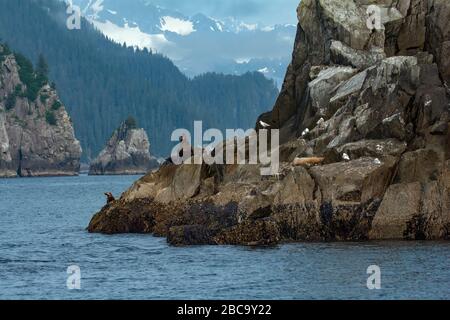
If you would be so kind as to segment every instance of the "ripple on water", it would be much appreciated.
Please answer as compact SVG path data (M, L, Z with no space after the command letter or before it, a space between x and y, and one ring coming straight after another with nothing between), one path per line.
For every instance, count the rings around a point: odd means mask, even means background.
M104 205L103 191L111 191L117 196L133 183L138 177L94 177L83 176L70 178L48 178L0 180L0 298L15 299L232 299L402 299L410 298L450 299L450 270L447 265L450 260L450 244L445 242L431 243L421 242L395 243L324 243L290 244L266 248L219 246L177 248L169 247L165 239L142 235L127 235L107 236L87 233L85 229L92 215ZM73 264L79 265L82 273L82 290L77 293L66 289L67 267ZM382 291L369 291L366 287L367 267L372 264L378 264L382 271ZM30 196L23 202L23 192Z

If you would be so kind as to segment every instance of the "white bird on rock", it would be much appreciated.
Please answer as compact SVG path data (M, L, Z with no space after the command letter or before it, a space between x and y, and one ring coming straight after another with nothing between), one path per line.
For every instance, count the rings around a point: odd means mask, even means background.
M376 144L376 151L379 152L383 152L384 147L382 145L378 144L377 146Z
M348 154L347 153L343 153L342 158L344 161L350 161L350 158Z
M271 126L270 125L262 121L259 121L259 123L263 128L267 128Z
M302 136L306 136L310 131L307 127L302 133Z
M377 157L374 161L375 164L377 165L381 165L381 162Z

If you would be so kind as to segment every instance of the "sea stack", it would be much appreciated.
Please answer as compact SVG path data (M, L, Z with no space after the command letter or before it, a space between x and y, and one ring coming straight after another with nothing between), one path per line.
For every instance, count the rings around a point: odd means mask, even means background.
M41 60L40 69L34 70L33 65L22 55L12 53L7 46L0 44L0 177L70 176L78 175L80 164L81 149L79 141L75 137L72 122L57 94L56 90L48 84L45 61Z
M89 175L134 175L145 174L158 166L157 160L150 155L150 145L148 137L144 129L137 128L135 119L130 117L120 125L115 131L105 147L96 159L92 161L90 166Z
M370 0L302 0L298 10L299 23L292 61L288 69L282 90L273 110L260 116L255 127L262 129L262 122L280 130L280 173L271 177L260 175L260 165L245 164L225 165L167 165L137 181L121 198L95 215L89 226L89 231L107 233L146 232L166 236L171 245L219 244L244 245L271 245L284 242L301 241L422 240L450 240L450 94L449 88L450 42L450 4L448 0ZM367 22L374 18L368 14L371 5L377 5L379 26L374 27Z

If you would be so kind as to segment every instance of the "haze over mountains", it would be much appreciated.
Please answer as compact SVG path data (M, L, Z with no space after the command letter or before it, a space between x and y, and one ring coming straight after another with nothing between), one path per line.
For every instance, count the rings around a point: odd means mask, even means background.
M146 130L150 139L152 155L167 156L173 145L170 140L173 129L182 128L191 129L195 120L203 120L205 128L210 127L221 129L230 128L249 128L254 126L257 115L272 108L278 92L274 82L257 72L235 76L212 73L203 74L192 79L187 78L169 59L159 54L120 45L109 40L84 19L80 30L68 30L66 24L67 16L65 3L57 0L0 0L0 38L9 45L12 50L23 54L35 63L41 53L50 65L49 79L55 82L61 99L73 121L75 133L83 148L85 161L96 157L119 124L130 115L138 119L138 125Z
M162 6L148 0L73 0L73 4L80 7L84 16L97 28L110 38L119 43L149 49L163 54L170 58L187 76L194 76L208 71L221 72L228 74L242 74L249 71L258 71L268 77L276 80L277 84L281 85L288 64L290 60L290 54L295 37L296 25L287 23L272 25L260 23L243 21L230 16L225 16L217 18L210 17L202 13L188 14Z

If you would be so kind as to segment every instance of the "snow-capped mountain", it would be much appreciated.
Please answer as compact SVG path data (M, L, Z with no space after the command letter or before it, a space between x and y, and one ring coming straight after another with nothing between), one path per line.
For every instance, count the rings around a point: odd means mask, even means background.
M167 56L175 62L182 71L191 76L211 71L229 74L240 74L249 71L258 71L275 80L280 86L284 76L294 41L296 26L290 24L269 26L247 23L232 18L216 19L200 13L192 16L187 16L177 11L154 5L148 0L72 0L73 4L80 7L84 16L103 33L114 41L131 46L144 47L163 54Z

